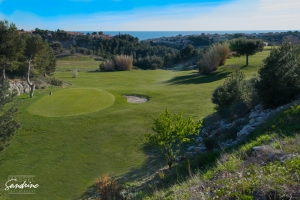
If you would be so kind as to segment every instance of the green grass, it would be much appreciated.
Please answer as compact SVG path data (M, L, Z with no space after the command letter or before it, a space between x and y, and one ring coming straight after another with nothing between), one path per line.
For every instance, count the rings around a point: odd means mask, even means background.
M99 66L102 61L95 61L93 58L84 56L69 56L65 57L62 57L57 59L57 65L56 67L57 71L71 71L75 69L82 71L90 71L99 70Z
M92 89L80 88L75 88L73 89L66 89L60 90L56 92L51 95L47 95L41 98L29 106L28 110L30 114L51 117L60 117L76 115L80 114L84 114L101 110L108 107L112 105L114 101L114 96L105 91Z
M7 149L0 156L0 198L19 199L19 195L9 195L5 192L3 187L9 175L36 175L36 181L40 186L36 191L36 195L22 195L21 199L72 199L79 198L89 186L93 185L96 179L105 174L109 174L115 177L121 177L125 180L132 181L139 181L155 172L157 168L165 164L164 160L152 156L140 145L145 133L151 131L150 126L153 122L151 116L157 117L167 107L173 113L179 113L184 110L184 116L191 116L197 120L212 113L214 106L211 102L211 94L216 87L223 83L224 79L233 71L232 66L237 64L249 78L258 70L261 61L269 52L265 51L249 58L250 66L244 67L245 57L231 59L213 75L197 75L197 71L139 70L120 72L96 72L80 71L77 78L72 78L71 71L57 71L54 77L72 84L71 89L87 89L105 91L115 96L114 104L106 109L85 114L63 117L47 117L32 114L32 109L45 114L44 109L54 112L50 109L49 92L53 90L53 97L57 94L63 94L66 89L58 88L49 88L45 90L36 90L34 98L30 98L26 95L20 97L21 101L19 120L21 124L21 128ZM149 102L142 104L129 104L123 94L141 94L150 98ZM85 67L95 66L98 70L99 61L68 61L69 65L65 63L66 69L80 66ZM89 102L84 107L93 107L93 102ZM58 70L62 65L62 61L58 61ZM57 109L56 113L60 114L64 112ZM43 103L48 104L47 108L43 108ZM71 105L65 104L61 107Z

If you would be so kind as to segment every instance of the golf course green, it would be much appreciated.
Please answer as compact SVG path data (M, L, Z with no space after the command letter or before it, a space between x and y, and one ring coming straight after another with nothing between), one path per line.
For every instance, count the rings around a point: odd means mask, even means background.
M114 101L114 96L106 91L101 90L80 88L73 89L63 89L45 96L40 99L29 106L28 110L30 114L51 117L60 117L84 114L101 110L108 107L112 105Z

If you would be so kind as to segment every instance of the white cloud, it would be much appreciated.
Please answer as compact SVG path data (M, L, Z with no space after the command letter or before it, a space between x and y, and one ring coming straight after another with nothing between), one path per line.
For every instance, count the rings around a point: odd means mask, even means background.
M286 0L283 2L280 0L254 0L250 1L246 0L240 0L211 9L211 7L199 6L195 5L192 7L182 9L182 12L178 12L177 8L172 10L171 8L163 10L165 12L169 15L155 15L154 13L140 14L138 18L132 22L127 23L122 26L122 29L131 30L139 30L141 26L145 30L293 30L300 29L296 21L300 18L300 1L290 0ZM208 13L207 10L211 10ZM161 13L159 11L155 13Z
M199 4L191 5L182 5L163 7L155 7L139 8L134 10L123 12L109 12L85 15L63 16L52 17L51 19L42 18L33 14L17 11L9 16L4 16L8 20L14 22L19 28L29 29L40 28L54 30L58 28L65 30L114 30L118 31L135 30L139 31L172 30L217 30L294 30L299 29L297 21L300 17L300 1L296 0L264 0L238 0L217 7L210 5Z

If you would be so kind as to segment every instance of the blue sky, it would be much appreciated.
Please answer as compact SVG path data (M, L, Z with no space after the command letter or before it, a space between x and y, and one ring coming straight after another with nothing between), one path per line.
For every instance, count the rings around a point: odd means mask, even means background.
M53 30L59 29L68 30L75 30L132 31L170 31L181 30L185 31L234 30L299 30L300 28L296 20L300 19L300 0L191 0L86 0L0 0L0 20L6 19L10 22L14 22L18 28L28 30L39 28Z

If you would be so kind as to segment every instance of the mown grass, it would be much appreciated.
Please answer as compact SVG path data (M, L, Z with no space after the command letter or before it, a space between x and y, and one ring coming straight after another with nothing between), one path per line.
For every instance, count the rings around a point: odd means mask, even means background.
M72 89L66 89L60 90L55 93L51 92L51 95L47 95L41 98L37 101L29 106L28 110L30 114L43 116L50 117L59 117L76 115L99 111L112 105L114 101L114 96L105 91L92 89L82 88L74 88Z
M122 72L79 72L78 77L73 79L71 71L60 71L59 68L65 66L73 68L80 66L85 67L99 66L99 61L68 61L70 64L62 64L63 60L58 62L58 71L55 73L55 77L71 84L70 88L87 88L106 91L115 97L114 104L106 109L91 113L60 118L56 117L47 117L32 115L30 106L37 104L52 91L54 95L62 90L61 88L51 88L36 91L34 98L30 99L26 95L20 97L22 103L18 118L21 124L21 128L9 147L0 156L0 184L1 198L14 199L20 199L19 195L10 195L3 191L8 175L36 175L36 181L40 186L36 191L35 195L22 195L21 199L75 199L80 197L88 187L94 184L97 178L104 174L108 174L129 181L139 181L153 173L165 163L157 157L150 156L140 145L145 133L149 132L152 121L152 116L158 116L167 106L171 112L176 113L183 111L185 116L191 116L198 119L213 113L213 105L210 100L212 92L233 70L233 64L242 68L248 78L258 70L262 59L267 55L269 51L265 51L249 58L250 66L244 67L245 57L231 59L213 75L202 75L198 76L197 71L177 71L163 70L147 71L137 70ZM128 104L123 94L139 94L149 96L150 100L144 104ZM44 109L41 103L40 109Z
M92 71L99 70L99 66L102 61L97 61L93 58L85 56L65 56L67 57L62 57L57 59L57 62L56 71L70 71L74 70L85 71Z

